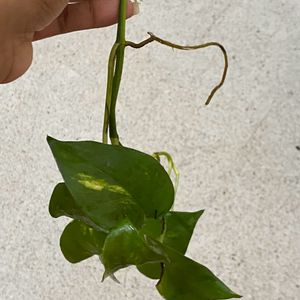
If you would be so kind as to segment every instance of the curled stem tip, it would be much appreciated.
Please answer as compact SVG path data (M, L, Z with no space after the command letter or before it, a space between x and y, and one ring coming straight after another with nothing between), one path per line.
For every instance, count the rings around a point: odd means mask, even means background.
M171 176L172 172L174 173L175 177L174 189L176 194L179 184L180 173L176 166L172 157L169 153L164 151L159 151L161 152L156 152L151 155L160 162L160 158L163 157L164 157L167 159L168 163L168 175Z

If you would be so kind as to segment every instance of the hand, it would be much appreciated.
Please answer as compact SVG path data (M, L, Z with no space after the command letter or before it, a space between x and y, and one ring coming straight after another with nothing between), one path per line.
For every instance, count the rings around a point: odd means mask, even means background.
M80 30L108 26L116 23L118 15L119 0L83 0L79 3L74 5L68 5L68 0L0 0L0 83L7 83L16 79L26 72L31 64L33 55L32 46L33 41L60 34ZM128 7L127 11L128 17L132 16L135 12L135 5L128 0Z

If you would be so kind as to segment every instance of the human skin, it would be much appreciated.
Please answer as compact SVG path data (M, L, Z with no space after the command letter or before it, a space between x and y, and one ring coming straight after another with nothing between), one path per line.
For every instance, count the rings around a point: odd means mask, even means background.
M13 81L25 73L32 63L33 53L32 43L37 40L60 34L74 31L108 26L117 23L119 0L81 0L80 3L73 5L68 5L68 0L0 0L0 83L7 83ZM134 5L128 0L127 16L130 17L135 13Z

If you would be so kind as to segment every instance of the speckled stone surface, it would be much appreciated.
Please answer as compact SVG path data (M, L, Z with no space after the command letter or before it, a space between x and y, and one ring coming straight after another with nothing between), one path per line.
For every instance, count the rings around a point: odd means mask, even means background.
M298 0L247 0L217 1L182 0L149 1L145 0L141 8L141 14L128 22L128 38L140 42L149 30L162 37L184 44L200 43L213 40L222 42L229 52L230 66L227 82L208 108L203 105L211 87L218 81L222 71L222 56L217 49L183 53L154 44L140 51L129 49L126 56L125 74L118 106L118 118L121 137L124 144L151 153L158 150L166 150L173 154L182 174L175 208L188 210L207 209L196 229L188 255L206 265L246 300L300 300L300 238L299 234L300 172L300 130L300 30L299 26L300 4ZM72 34L39 42L34 45L34 64L28 73L18 81L0 88L0 299L28 300L47 299L51 300L132 299L152 300L160 298L154 287L155 283L140 276L134 269L119 272L120 286L109 280L100 284L103 268L95 257L75 266L69 264L59 251L59 236L68 219L53 220L48 214L47 207L53 187L61 178L46 142L46 134L65 140L100 139L104 104L107 56L114 39L115 27Z

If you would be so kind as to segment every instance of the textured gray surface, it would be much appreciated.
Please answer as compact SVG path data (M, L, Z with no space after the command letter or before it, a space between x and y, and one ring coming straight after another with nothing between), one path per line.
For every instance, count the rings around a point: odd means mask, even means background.
M210 89L221 75L222 61L219 51L215 49L183 54L154 44L140 51L128 50L124 81L118 108L118 117L122 140L126 145L150 152L164 149L173 154L182 174L176 208L192 210L206 208L206 213L198 225L188 254L208 266L246 300L299 300L300 241L299 230L300 173L300 152L295 147L300 144L300 49L300 33L299 26L300 4L298 0L209 1L189 0L145 1L140 16L129 21L128 34L132 40L140 41L148 30L176 42L187 43L217 40L226 46L230 56L230 69L226 85L207 109L203 104ZM35 62L28 73L15 83L0 87L0 129L1 135L0 160L0 299L150 299L160 299L151 282L143 278L134 270L119 272L120 286L108 280L101 285L102 268L95 257L78 265L67 264L58 247L59 236L67 220L53 220L48 215L47 206L53 187L60 177L45 140L47 134L62 139L100 139L104 100L107 55L114 38L114 28L72 34L35 43Z

